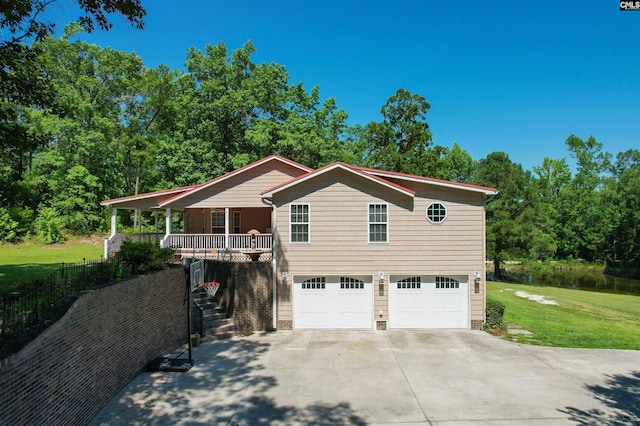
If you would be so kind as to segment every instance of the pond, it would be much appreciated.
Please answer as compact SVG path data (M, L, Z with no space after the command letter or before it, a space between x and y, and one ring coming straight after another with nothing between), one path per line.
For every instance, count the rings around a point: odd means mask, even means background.
M591 291L614 293L640 295L640 280L613 276L605 274L593 272L575 271L555 271L551 273L537 273L532 271L508 270L508 281L543 286L551 286Z

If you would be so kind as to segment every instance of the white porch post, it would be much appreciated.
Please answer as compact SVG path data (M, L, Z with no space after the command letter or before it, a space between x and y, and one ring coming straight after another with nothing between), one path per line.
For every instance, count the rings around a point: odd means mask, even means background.
M169 208L167 208L165 212L165 236L169 236L171 233L171 209Z
M111 246L114 240L117 233L117 209L113 207L111 218L111 232L110 237L104 240L104 258L107 259L110 257L111 251Z
M111 235L109 235L113 238L116 235L117 231L117 209L115 208L112 209L111 222Z
M229 235L229 209L227 206L225 209L225 246L226 248L230 248Z
M161 247L169 247L170 245L171 223L171 210L172 209L168 208L165 211L165 236L161 243Z

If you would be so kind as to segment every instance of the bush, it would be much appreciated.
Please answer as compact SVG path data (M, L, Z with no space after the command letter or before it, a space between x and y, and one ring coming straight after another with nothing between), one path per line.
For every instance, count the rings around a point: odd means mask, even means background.
M64 221L53 208L48 207L41 209L34 223L34 230L39 241L44 244L52 244L62 242L66 239L63 234Z
M18 231L19 223L12 218L8 210L0 206L0 242L17 242L19 239Z
M483 326L483 330L492 334L500 334L506 330L506 327L503 321L503 317L505 309L505 305L493 298L487 296L486 320Z
M122 244L116 256L131 269L131 274L140 274L169 268L168 267L173 258L173 252L171 248L161 248L155 244L147 242L133 242L126 239Z

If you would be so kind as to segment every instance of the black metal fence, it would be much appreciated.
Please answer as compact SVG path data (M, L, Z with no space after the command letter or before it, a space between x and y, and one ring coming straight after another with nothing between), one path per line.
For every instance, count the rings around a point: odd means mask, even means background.
M2 301L0 323L0 340L9 340L37 325L42 324L61 306L65 297L78 292L107 283L121 277L129 275L131 267L117 258L89 261L84 260L78 263L62 263L59 268L47 278L24 284L17 290L3 296Z

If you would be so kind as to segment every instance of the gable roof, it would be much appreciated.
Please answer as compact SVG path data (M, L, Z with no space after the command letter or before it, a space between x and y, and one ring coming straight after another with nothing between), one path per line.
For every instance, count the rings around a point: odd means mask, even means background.
M482 193L485 195L493 195L497 194L497 190L493 188L470 184L456 182L401 173L349 165L341 162L337 162L328 165L279 185L262 192L261 195L265 198L271 198L274 194L337 168L349 171L370 180L387 187L413 197L415 193L414 191L387 179L388 178L423 183L427 183L432 185L469 191Z
M250 170L270 162L279 162L300 170L303 174L259 193L264 198L271 198L274 194L335 170L341 170L354 174L374 183L413 198L416 192L396 182L403 180L413 182L425 183L438 186L480 193L487 195L494 195L498 193L496 189L477 185L453 182L445 180L350 165L342 162L335 162L315 170L311 168L277 155L271 155L201 184L187 186L111 199L102 201L100 205L115 207L122 205L126 208L128 203L137 202L147 203L144 208L167 208L174 202L211 187Z
M124 203L131 201L148 200L155 198L160 198L168 196L172 197L178 194L190 191L198 187L200 185L191 185L189 186L181 187L158 191L151 192L128 196L120 197L112 199L101 201L99 205L106 206L111 206L115 204L119 204Z
M376 176L383 178L391 178L416 182L427 183L437 186L466 190L468 191L484 193L486 195L496 195L498 192L496 188L487 187L478 185L462 183L433 178L424 177L420 176L388 171L362 167L355 167L358 169Z
M108 206L117 207L117 205L135 201L146 201L151 202L155 197L158 202L152 206L158 208L166 207L171 203L231 178L254 168L273 161L277 161L288 165L300 170L305 173L313 172L313 169L278 155L271 155L220 176L204 183L159 191L151 192L105 200L99 203L103 206Z
M192 190L178 194L173 197L164 200L159 203L159 207L165 207L171 203L217 184L254 168L272 161L278 161L308 173L314 170L313 169L277 155L272 155L232 171L199 185Z
M271 188L261 193L264 198L270 198L276 193L285 190L289 188L337 169L344 170L364 178L375 183L401 193L410 197L414 197L415 192L402 186L376 176L366 171L342 162L335 162L284 183Z

